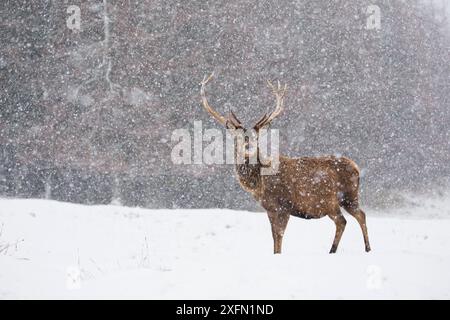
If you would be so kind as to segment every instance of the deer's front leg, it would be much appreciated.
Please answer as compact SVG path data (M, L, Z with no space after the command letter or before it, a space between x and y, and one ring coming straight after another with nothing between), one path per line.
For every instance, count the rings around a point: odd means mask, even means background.
M272 233L274 244L274 254L279 254L281 253L282 243L283 236L290 216L289 214L282 212L267 212L271 226Z

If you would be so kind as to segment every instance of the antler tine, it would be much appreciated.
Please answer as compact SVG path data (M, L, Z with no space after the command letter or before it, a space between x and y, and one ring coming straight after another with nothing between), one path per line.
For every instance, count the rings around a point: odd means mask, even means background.
M226 118L221 115L210 106L207 100L205 91L205 87L212 77L213 77L214 73L212 73L209 77L205 76L202 81L201 84L201 94L203 106L208 113L220 123L225 126L227 122Z
M202 86L206 85L214 75L214 71L213 73L210 73L212 74L207 77L206 75L205 75L201 83Z
M282 87L280 82L278 80L277 83L277 87L274 86L270 80L267 80L267 82L269 86L272 90L275 95L278 96L284 96L284 94L287 88L287 86L286 84ZM281 95L279 94L281 91Z
M270 80L267 80L268 86L273 90L271 91L276 92L276 89Z

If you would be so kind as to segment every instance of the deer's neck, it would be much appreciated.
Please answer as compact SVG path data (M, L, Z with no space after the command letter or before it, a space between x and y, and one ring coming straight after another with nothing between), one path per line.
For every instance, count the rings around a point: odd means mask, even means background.
M242 164L236 164L236 171L239 181L241 185L246 191L251 192L256 197L259 193L261 182L261 165L258 160L258 164L251 164L247 161Z

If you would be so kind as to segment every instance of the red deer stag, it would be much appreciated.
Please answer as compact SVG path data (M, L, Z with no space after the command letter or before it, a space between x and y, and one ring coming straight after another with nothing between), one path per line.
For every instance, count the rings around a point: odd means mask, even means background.
M281 253L283 235L290 216L300 217L305 219L329 217L333 220L336 226L335 236L330 252L335 254L346 225L346 220L341 212L341 206L356 219L361 227L365 245L365 251L369 253L370 249L365 213L360 209L358 201L359 179L359 170L356 164L348 158L331 156L290 158L280 155L278 171L272 175L261 175L261 169L264 165L257 156L255 163L249 163L248 141L235 148L244 148L245 161L235 164L238 179L243 189L251 193L267 212L270 221L274 243L274 254ZM210 106L206 97L205 87L212 75L204 78L201 84L201 96L204 109L214 118L228 129L248 132L232 111L228 117L222 116ZM274 85L267 81L276 99L276 106L274 111L263 116L253 128L258 136L261 129L266 127L282 112L286 86ZM252 149L259 153L258 147Z

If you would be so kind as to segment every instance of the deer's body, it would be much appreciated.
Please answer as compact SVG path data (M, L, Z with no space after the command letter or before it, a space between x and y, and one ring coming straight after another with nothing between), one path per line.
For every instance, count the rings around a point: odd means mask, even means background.
M279 172L273 175L260 175L260 165L243 164L237 165L237 170L238 179L242 187L253 195L267 211L285 212L291 215L307 219L314 218L321 218L339 209L344 203L357 201L357 194L359 182L359 170L353 161L344 157L339 158L331 156L327 157L314 157L292 158L280 156Z
M250 161L251 155L247 153L248 143L242 145L236 144L235 156L244 149L244 162L240 163L236 160L236 169L237 177L243 189L251 193L267 212L270 221L274 243L274 253L281 253L282 240L290 215L306 219L329 217L335 222L336 228L335 237L330 252L335 253L346 225L346 221L341 212L341 207L356 218L362 229L366 252L370 250L365 214L359 207L358 197L360 172L357 165L350 158L333 156L292 158L279 156L279 165L277 173L270 175L261 175L261 170L267 163L263 165L258 156L256 164ZM211 77L203 79L201 92L204 107L213 117L229 129L247 131L232 111L228 118L223 117L208 104L205 94L204 87ZM268 125L282 111L283 99L286 87L282 88L279 84L277 89L269 82L277 100L277 106L274 112L264 115L253 128L259 135L259 130ZM255 152L259 152L257 146Z

